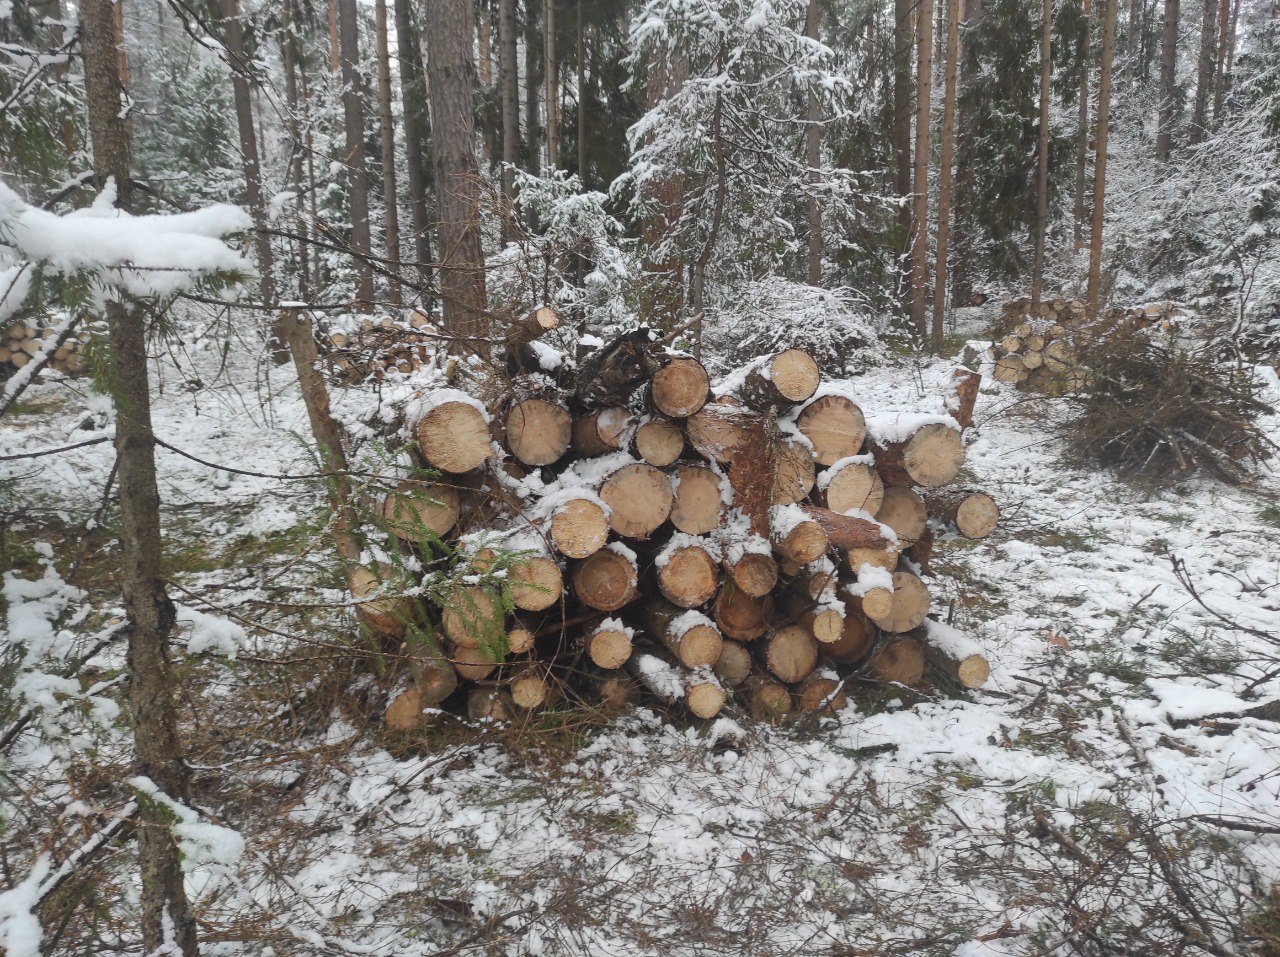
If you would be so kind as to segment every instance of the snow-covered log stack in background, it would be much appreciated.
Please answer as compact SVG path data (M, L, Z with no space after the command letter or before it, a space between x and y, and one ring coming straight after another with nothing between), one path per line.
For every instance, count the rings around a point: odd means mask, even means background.
M1166 329L1186 315L1181 308L1172 302L1159 302L1125 309L1111 308L1095 323L1088 323L1086 304L1079 300L1055 299L1043 301L1033 316L1029 300L1024 297L1003 303L1001 327L1007 332L988 349L987 358L994 363L993 378L1027 390L1051 394L1075 391L1087 386L1088 376L1080 361L1081 349L1114 330L1158 327Z
M408 484L387 498L382 511L406 548L420 549L432 604L378 590L373 577L355 584L365 622L392 641L405 635L407 620L438 634L452 672L441 679L442 662L415 662L416 681L388 710L389 725L411 729L445 699L474 716L511 716L575 694L616 707L643 692L708 719L732 701L762 718L845 706L848 675L915 685L930 666L971 688L986 681L986 660L961 635L929 620L928 555L935 533L984 538L998 522L998 507L983 492L950 487L961 467L979 376L958 369L943 412L867 414L847 391L822 384L816 362L802 349L787 349L753 362L714 387L698 359L665 348L655 333L641 328L571 359L518 369L483 400L454 388L419 393L403 410L421 464L439 475L423 485ZM442 596L431 562L445 562L437 538L480 571ZM483 576L498 560L507 562L497 579Z
M56 329L41 327L32 327L18 320L0 331L0 368L18 369L25 366L40 353L46 339L56 334ZM71 335L56 348L48 363L53 369L67 375L79 375L88 371L88 364L84 352L83 342Z

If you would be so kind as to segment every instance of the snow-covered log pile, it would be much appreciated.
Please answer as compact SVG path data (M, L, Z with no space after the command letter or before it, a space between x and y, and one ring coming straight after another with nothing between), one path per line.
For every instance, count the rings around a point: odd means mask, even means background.
M998 505L982 491L955 487L978 386L978 374L958 369L942 414L865 412L847 391L824 383L810 353L794 347L760 358L714 387L701 361L665 347L656 335L642 328L586 352L578 362L551 363L504 378L497 399L445 388L419 394L403 411L423 466L437 475L427 486L408 484L382 504L392 532L421 553L428 604L379 590L374 576L355 587L364 621L391 640L406 636L406 622L425 620L447 662L415 660L415 681L388 709L390 726L413 729L425 710L447 701L474 716L508 717L575 695L618 707L644 694L709 719L732 701L760 718L845 707L847 677L854 673L887 682L919 683L930 667L973 689L987 680L987 660L962 634L930 620L929 555L935 533L984 538L999 521ZM431 569L447 555L454 567L464 554L474 572L442 593Z
M48 365L57 371L67 375L77 375L85 373L88 369L83 344L75 335L68 335L59 342L58 330L45 327L34 327L18 320L0 331L0 369L16 370L25 366L42 352L47 340L54 339Z
M1088 322L1086 304L1079 300L1055 299L1043 301L1033 316L1029 298L1020 298L1005 302L1002 307L1002 326L1008 332L989 347L987 358L994 363L993 378L1027 390L1051 394L1059 394L1078 391L1087 385L1089 376L1079 360L1082 348L1113 331L1158 327L1167 329L1186 314L1175 304L1167 301L1123 309L1111 308L1096 322Z

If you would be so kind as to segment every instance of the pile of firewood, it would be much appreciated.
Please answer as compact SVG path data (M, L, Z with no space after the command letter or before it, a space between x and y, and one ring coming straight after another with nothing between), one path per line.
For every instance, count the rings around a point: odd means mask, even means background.
M943 413L866 414L846 391L823 385L814 358L797 348L760 358L713 389L704 365L642 328L554 369L505 375L490 392L441 389L422 393L404 409L417 457L437 478L405 480L378 503L389 529L426 569L421 589L389 588L384 568L359 568L350 581L363 621L404 653L415 680L390 704L386 722L401 731L419 726L425 711L447 702L474 717L507 718L573 695L616 708L645 694L704 719L715 715L731 701L760 718L844 708L849 675L914 686L931 666L969 689L983 685L990 670L979 648L952 628L930 620L929 555L936 533L982 538L997 526L999 507L982 491L950 487L962 466L979 376L958 369ZM467 571L441 596L438 566L461 557Z
M378 321L364 319L357 328L345 331L336 330L328 333L326 356L331 370L339 381L358 383L370 378L381 380L387 372L411 373L425 366L435 351L435 337L426 331L432 324L424 313L413 309L403 319L385 318Z
M0 367L8 367L14 370L24 367L39 354L47 338L56 334L55 330L43 327L32 327L20 321L14 323L0 333ZM76 337L70 336L57 347L50 359L49 366L65 375L77 375L85 373L88 369L83 343Z
M1115 331L1158 327L1166 329L1186 314L1175 304L1167 301L1125 309L1111 308L1095 322L1088 321L1086 304L1079 300L1055 299L1043 301L1035 315L1031 315L1030 299L1020 298L1006 301L1002 307L1002 325L1008 333L992 344L985 357L994 364L993 378L1027 390L1056 395L1079 391L1087 386L1090 377L1080 361L1080 349Z

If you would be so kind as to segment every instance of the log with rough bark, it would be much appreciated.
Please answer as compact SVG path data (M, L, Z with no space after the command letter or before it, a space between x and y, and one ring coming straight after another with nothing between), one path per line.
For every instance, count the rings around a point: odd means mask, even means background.
M615 406L589 413L574 420L572 426L572 448L576 454L587 457L604 455L621 449L628 435L631 417L625 408Z
M1000 514L998 505L990 495L980 491L969 489L946 489L930 492L925 499L928 514L966 538L981 539L989 535L998 525Z
M911 637L902 636L885 641L878 646L868 662L867 668L876 678L887 683L896 683L910 686L918 684L923 676L925 667L925 659L923 650L919 642Z
M648 633L662 643L681 664L689 668L697 668L703 666L714 666L719 659L723 648L723 638L712 620L696 610L686 610L659 599L647 601L643 610Z
M964 462L964 446L959 429L950 423L934 421L916 422L909 417L892 417L886 428L868 439L874 453L876 468L886 486L921 486L931 488L945 485L954 479Z
M757 411L766 411L772 407L787 408L811 399L820 384L821 378L819 366L810 354L801 349L791 348L760 359L751 365L738 392L743 402Z

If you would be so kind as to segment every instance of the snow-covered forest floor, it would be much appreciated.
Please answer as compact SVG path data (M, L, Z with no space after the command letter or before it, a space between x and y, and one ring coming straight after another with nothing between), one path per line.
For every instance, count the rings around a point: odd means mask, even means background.
M259 366L241 343L224 352L211 339L159 360L156 433L170 448L158 452L173 596L189 608L184 633L203 654L179 648L180 708L196 778L192 804L225 830L190 827L192 876L207 954L597 954L1164 954L1171 939L1189 937L1207 953L1243 952L1280 918L1280 752L1280 479L1265 472L1249 490L1197 479L1138 489L1072 462L1060 434L1065 405L984 384L965 473L1002 504L1003 521L989 540L939 544L935 610L987 648L994 674L984 691L853 688L855 705L836 718L773 729L736 716L699 727L646 712L612 718L566 708L517 727L470 727L452 717L413 740L387 738L380 721L387 689L372 672L352 673L354 632L329 555L319 484L280 477L313 472L303 409L288 370ZM106 441L54 457L0 462L11 642L31 637L57 611L69 635L101 634L118 599L102 573L111 527L80 531L99 510L114 454ZM26 796L25 819L5 822L3 863L15 882L31 864L37 833L61 856L87 837L76 815L123 805L129 738L86 717L63 716L69 735L25 733L3 773ZM111 434L109 404L80 381L39 384L0 434L0 456L66 445ZM850 382L866 409L939 395L953 363L896 360ZM83 889L101 897L100 926L61 931L97 939L103 954L133 938L125 901L137 897L127 846L108 847L106 872L118 877ZM87 666L82 684L109 701L124 649L118 639ZM377 405L371 388L336 394L337 412L351 420Z

